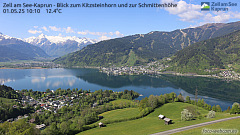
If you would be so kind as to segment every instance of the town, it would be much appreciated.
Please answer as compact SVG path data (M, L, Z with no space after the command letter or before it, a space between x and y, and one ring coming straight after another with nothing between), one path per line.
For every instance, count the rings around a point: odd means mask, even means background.
M18 106L19 104L22 108L26 108L28 106L30 106L34 108L34 113L39 114L39 115L44 114L44 111L49 111L55 113L64 106L72 106L73 104L73 100L79 100L82 96L84 94L87 96L91 94L92 93L81 92L80 94L80 91L72 91L69 93L65 95L66 94L61 94L57 95L54 90L49 90L49 89L45 91L47 92L37 92L38 94L40 93L44 94L40 97L32 97L28 94L33 92L34 91L21 90L23 91L16 90L16 92L22 94L22 97L18 99L14 99L17 103L18 101L18 105L16 105L11 106L14 108L20 107ZM6 120L9 122L18 121L19 119L28 118L29 116L29 114L25 114L24 116L19 115L17 118L10 118ZM47 126L44 124L39 124L41 125L36 125L36 128L41 130L45 128ZM29 123L35 123L35 119L33 118L29 120ZM96 103L92 105L96 107ZM62 91L59 89L58 89L58 90ZM67 90L70 91L70 89ZM3 122L2 120L1 123Z
M235 80L239 80L240 78L240 74L236 72L231 68L229 69L225 69L213 68L209 70L210 69L203 70L208 74L204 75L199 75L195 73L179 73L175 71L169 71L165 69L171 66L167 65L164 64L164 63L156 61L153 62L149 63L145 66L141 65L142 66L123 66L119 67L112 65L114 66L106 67L101 67L100 66L99 71L107 74L110 75L118 76L119 75L153 75L170 74L184 76L194 76L205 77L222 78ZM171 60L169 57L167 60Z
M36 62L25 62L19 63L15 62L17 63L12 62L14 63L9 63L5 64L5 63L1 65L0 64L0 68L19 68L23 69L34 68L59 68L63 67L59 64L56 64L52 62L40 62L34 61Z

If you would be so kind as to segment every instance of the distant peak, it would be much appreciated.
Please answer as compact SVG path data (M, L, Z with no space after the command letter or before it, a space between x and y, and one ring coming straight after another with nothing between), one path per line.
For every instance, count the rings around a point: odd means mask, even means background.
M46 38L46 34L45 36L43 33L38 36L40 38Z

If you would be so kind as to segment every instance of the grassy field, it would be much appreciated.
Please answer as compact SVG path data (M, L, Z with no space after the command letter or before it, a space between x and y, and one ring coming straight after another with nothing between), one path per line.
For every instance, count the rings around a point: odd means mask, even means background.
M106 112L99 115L99 116L103 116L103 119L99 120L104 123L105 121L112 120L119 120L127 118L131 118L138 115L139 113L139 109L137 108L126 108L122 109L119 109Z
M153 112L147 116L146 117L135 120L127 121L118 123L108 124L107 123L106 127L100 128L99 127L82 132L77 135L89 135L93 134L102 135L113 135L111 134L118 135L128 134L132 135L136 134L138 135L155 133L168 130L177 128L191 125L200 123L214 120L228 117L232 117L231 116L230 114L222 113L216 113L216 118L210 119L204 118L200 120L186 121L181 121L181 111L185 108L189 106L193 106L193 105L185 103L176 102L174 103L170 103L166 104L159 108L158 108ZM164 121L163 120L159 120L158 117L159 114L162 114L171 119L172 119L174 124L168 125L164 125ZM208 111L201 108L198 108L199 112L203 115L207 115Z
M8 104L9 105L14 103L14 100L13 99L9 99L0 97L0 102L1 100L3 104Z
M238 130L238 134L240 134L240 119L232 119L234 120L230 120L226 121L213 124L197 128L191 129L192 130L188 130L181 132L173 134L176 135L197 135L202 134L203 129L209 129L213 130L216 129L214 130L219 129L229 129Z

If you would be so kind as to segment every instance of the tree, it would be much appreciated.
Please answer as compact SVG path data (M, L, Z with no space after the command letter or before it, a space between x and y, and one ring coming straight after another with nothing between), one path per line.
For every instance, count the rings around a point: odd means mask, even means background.
M193 118L193 114L186 109L183 109L182 113L181 111L181 120L188 121L192 120Z
M229 113L231 109L229 105L226 111L228 113Z
M158 104L159 106L165 104L166 102L166 100L164 96L162 95L161 95L157 97L158 101Z
M144 110L147 106L148 108L148 98L146 97L144 98L140 101L139 106L140 112L143 108Z
M214 106L216 105L212 106L212 110L215 111L216 111L216 106Z
M157 107L158 103L157 97L153 95L150 95L148 101L149 105L154 109Z
M239 103L235 102L234 104L233 102L232 109L230 110L230 114L233 114L240 113Z
M190 97L188 96L186 96L186 101L184 102L188 103L191 103Z
M222 112L222 110L220 106L221 105L216 105L216 112Z
M175 102L184 102L184 98L181 93L176 97L178 98L175 98Z
M210 112L209 110L209 114L208 112L207 118L214 118L215 116L215 111L211 110Z
M65 122L65 121L61 123L60 126L60 130L63 135L64 133L64 135L69 133L69 129L70 127L68 126L71 126L67 123L69 122Z

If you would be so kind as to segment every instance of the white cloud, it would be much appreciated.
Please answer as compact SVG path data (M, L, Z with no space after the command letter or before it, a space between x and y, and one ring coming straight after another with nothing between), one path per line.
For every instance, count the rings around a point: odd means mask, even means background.
M49 28L53 31L61 31L61 28L57 28L56 26L49 26Z
M177 7L167 8L163 8L171 14L178 15L180 18L180 20L185 21L193 22L195 19L199 19L203 16L205 15L201 12L201 6L199 5L189 4L184 1L180 0L181 1L169 0L162 0L162 3L176 3L177 5Z
M113 32L109 32L108 35L113 36L115 34Z
M115 34L116 36L121 37L125 35L122 34L118 31L116 31Z
M176 3L177 5L177 7L167 8L165 8L163 9L167 11L171 14L179 16L181 21L184 21L197 23L197 25L202 24L200 25L207 23L220 23L227 22L231 19L240 19L240 13L236 11L236 12L229 11L227 12L220 11L218 12L213 11L207 12L204 11L203 13L201 10L201 6L200 4L198 5L185 2L187 1L182 0L178 1L179 0L161 0L161 3Z
M35 29L39 28L37 27L39 26L34 26Z
M230 20L231 19L240 19L240 13L238 12L234 12L231 11L227 12L214 12L215 14L211 16L209 14L207 19L207 16L205 19L206 21L210 21L211 23L211 21L219 23L222 22L226 22Z
M48 27L43 26L42 29L48 32L50 31L46 28Z
M33 34L42 33L42 31L34 30L28 30L29 33Z
M77 32L78 34L82 35L86 35L90 32L87 30L85 31Z
M98 41L108 40L112 38L110 37L108 37L104 35L98 38L100 40Z
M64 34L63 36L60 32L58 35L58 36L63 37L64 37Z
M68 28L62 28L64 29L66 33L75 33L73 29L70 27L66 27Z
M106 33L108 32L92 32L88 30L84 30L86 31L81 31L77 32L78 34L83 35L87 35L88 34L98 36L103 36L107 35L111 36L116 35L118 37L120 37L125 36L123 34L118 31L112 32Z

